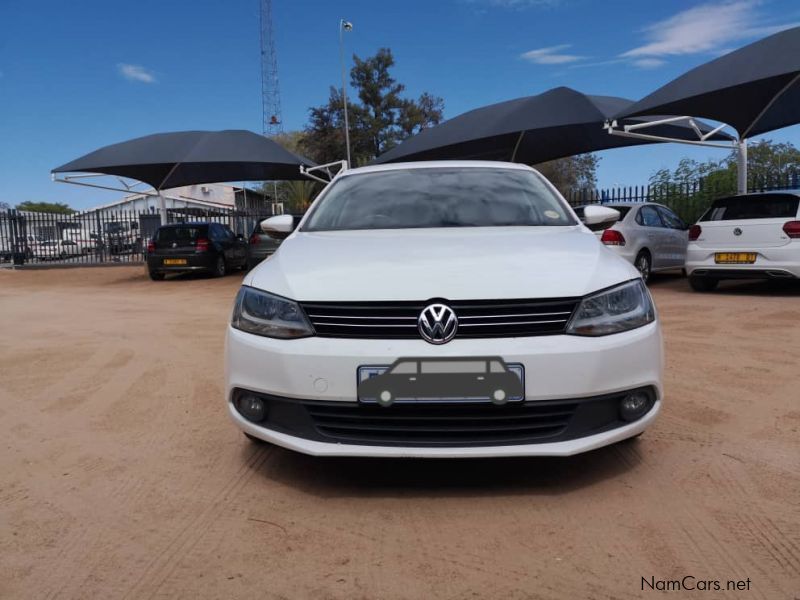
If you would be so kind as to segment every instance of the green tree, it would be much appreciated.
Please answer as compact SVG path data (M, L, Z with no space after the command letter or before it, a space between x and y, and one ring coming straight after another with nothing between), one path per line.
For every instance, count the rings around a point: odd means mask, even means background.
M584 190L593 190L596 186L596 171L600 160L595 154L585 154L553 160L535 165L533 166L543 175L568 199L572 196Z
M37 202L31 201L25 201L16 205L16 209L21 211L54 213L67 214L72 214L76 211L64 203Z
M443 119L444 100L425 92L416 100L402 97L405 86L395 80L390 71L395 62L390 49L382 48L374 56L363 59L353 55L354 65L350 72L351 85L356 91L355 97L348 96L348 116L350 129L351 154L354 165L362 165L411 136L430 126L437 124ZM319 163L332 162L346 157L343 104L340 89L331 88L328 103L309 109L309 122L305 129L301 145L304 154Z
M714 199L737 193L737 157L734 150L724 159L700 162L686 158L681 159L674 170L663 168L657 171L650 176L651 195L652 199L670 206L687 222L694 222L710 205ZM751 188L779 186L784 185L789 175L800 171L800 152L790 143L774 143L769 139L748 146L748 180Z

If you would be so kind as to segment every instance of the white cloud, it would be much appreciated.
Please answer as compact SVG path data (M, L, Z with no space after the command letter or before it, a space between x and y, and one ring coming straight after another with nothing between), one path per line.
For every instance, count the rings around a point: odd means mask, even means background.
M630 63L637 67L643 69L654 69L666 64L666 60L655 58L641 58L639 59L635 59Z
M554 46L531 50L522 54L521 58L536 64L551 65L570 63L582 60L586 57L577 55L561 53L572 46L569 44L562 44Z
M123 63L119 63L117 66L118 72L127 80L151 84L157 82L154 73L142 66Z
M650 25L642 30L647 43L622 53L621 57L634 58L692 54L706 52L712 53L732 43L770 34L794 26L794 23L776 24L774 18L769 23L759 11L760 0L732 0L728 1L702 4L680 12L668 18ZM652 68L658 64L644 67Z

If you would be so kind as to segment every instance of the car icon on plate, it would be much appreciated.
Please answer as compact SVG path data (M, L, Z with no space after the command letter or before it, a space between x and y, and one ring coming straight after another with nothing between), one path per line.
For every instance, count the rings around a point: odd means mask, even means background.
M522 400L524 396L524 385L521 377L498 356L487 357L449 358L399 358L384 372L361 381L358 386L359 401L389 406L395 402L448 402L453 401L492 402L496 404L504 404L509 401Z

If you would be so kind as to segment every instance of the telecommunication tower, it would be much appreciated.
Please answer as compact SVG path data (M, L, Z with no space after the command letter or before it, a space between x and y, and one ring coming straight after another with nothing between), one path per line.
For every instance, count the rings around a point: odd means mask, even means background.
M262 92L263 134L268 137L283 132L279 84L276 54L272 20L272 0L260 0L260 27Z

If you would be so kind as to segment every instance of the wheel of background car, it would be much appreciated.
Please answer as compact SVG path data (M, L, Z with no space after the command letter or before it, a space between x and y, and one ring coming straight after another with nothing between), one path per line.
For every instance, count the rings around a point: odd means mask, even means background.
M717 288L719 280L710 277L690 276L689 281L690 286L694 291L701 292L710 292Z
M493 392L492 400L494 404L504 404L506 401L506 396L507 398L506 392L502 389L498 389Z
M384 406L390 405L392 401L392 393L388 390L383 390L378 396L378 403Z
M648 252L643 250L637 256L634 265L640 273L644 281L647 282L649 279L651 268L650 256Z
M152 271L148 271L149 276L151 280L156 281L160 281L164 279L165 278L165 274L161 272Z
M226 272L226 268L224 258L220 256L216 259L213 275L216 277L220 277L224 276Z

